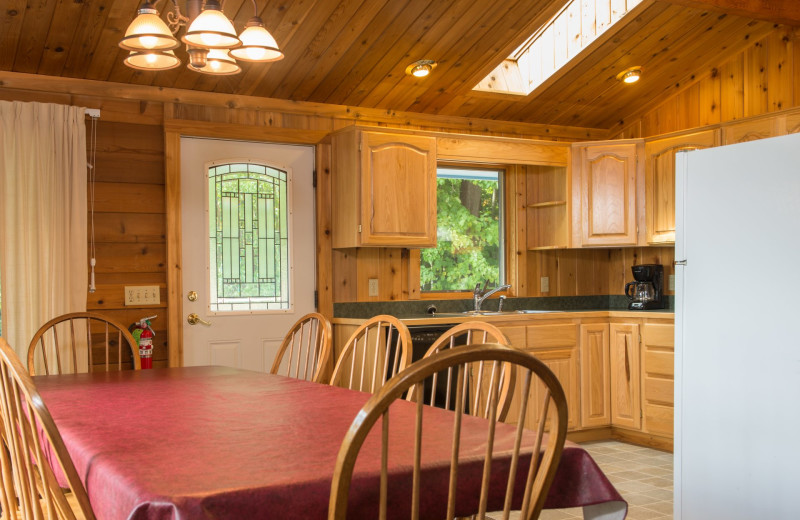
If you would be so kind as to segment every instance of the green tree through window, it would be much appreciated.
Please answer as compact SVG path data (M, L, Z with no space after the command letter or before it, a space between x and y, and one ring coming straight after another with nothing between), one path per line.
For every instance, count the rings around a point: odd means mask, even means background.
M486 280L495 285L504 283L504 270L502 220L502 171L451 167L440 167L437 171L437 248L421 249L420 275L422 291L471 291L479 282L482 286Z

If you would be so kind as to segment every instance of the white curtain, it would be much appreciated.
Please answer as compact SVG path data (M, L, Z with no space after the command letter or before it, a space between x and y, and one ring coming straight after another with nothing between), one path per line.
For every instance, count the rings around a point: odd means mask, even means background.
M0 273L2 280L2 334L25 362L29 342L38 328L52 317L69 312L85 311L88 286L87 215L87 170L84 108L52 104L0 101Z

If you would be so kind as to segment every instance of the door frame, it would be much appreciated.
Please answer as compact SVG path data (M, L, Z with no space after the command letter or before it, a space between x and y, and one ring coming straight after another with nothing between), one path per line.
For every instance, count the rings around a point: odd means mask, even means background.
M332 253L330 235L330 144L322 141L329 135L329 131L249 126L176 119L164 120L165 145L166 238L167 270L168 358L170 367L183 366L182 238L181 205L180 138L185 137L215 138L281 144L315 145L315 173L317 179L315 196L316 218L316 231L318 312L330 318L333 314L332 285ZM326 175L316 175L321 171Z

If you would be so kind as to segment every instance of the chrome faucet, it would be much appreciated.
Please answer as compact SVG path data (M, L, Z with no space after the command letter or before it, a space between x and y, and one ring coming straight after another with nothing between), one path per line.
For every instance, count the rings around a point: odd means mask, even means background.
M496 287L492 289L487 292L487 287L489 280L487 279L484 284L482 290L480 283L476 284L473 295L474 307L474 311L481 311L481 306L484 300L499 291L508 289L512 286L506 284Z

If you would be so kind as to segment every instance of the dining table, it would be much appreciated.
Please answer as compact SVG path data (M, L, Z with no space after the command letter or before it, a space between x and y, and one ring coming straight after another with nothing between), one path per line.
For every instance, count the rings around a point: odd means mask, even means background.
M98 520L167 520L271 518L325 520L337 456L346 432L371 394L261 372L218 366L199 366L34 377L34 381L55 422L84 485ZM628 506L585 449L567 441L544 508L583 508L584 518L594 520L623 520ZM443 518L446 504L453 422L451 411L425 406L424 417L421 518ZM390 407L389 518L409 518L415 404L399 400ZM462 425L458 488L459 501L468 505L458 513L471 514L477 499L486 447L486 419L466 416ZM349 518L376 518L380 471L380 432L371 432L362 447L353 476L348 505ZM499 423L495 435L495 454L492 459L492 479L502 479L517 427ZM502 504L502 497L490 496L490 504ZM492 487L505 492L505 484Z

